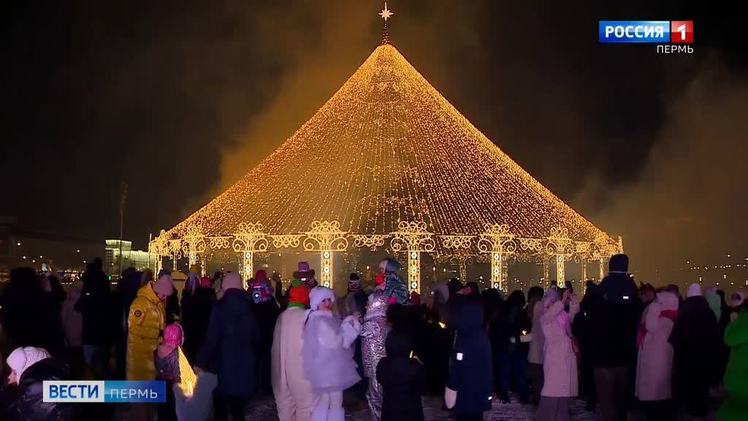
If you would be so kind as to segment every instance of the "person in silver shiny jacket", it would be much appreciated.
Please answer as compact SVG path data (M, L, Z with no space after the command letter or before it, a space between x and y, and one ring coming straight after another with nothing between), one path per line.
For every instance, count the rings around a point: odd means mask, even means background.
M388 305L386 295L382 290L377 290L369 296L368 301L367 308L361 334L362 338L362 357L364 368L364 375L368 378L369 384L367 392L367 399L374 420L379 421L381 416L382 404L382 389L376 378L376 369L379 362L382 358L386 356L385 347L385 340L389 331L386 314Z

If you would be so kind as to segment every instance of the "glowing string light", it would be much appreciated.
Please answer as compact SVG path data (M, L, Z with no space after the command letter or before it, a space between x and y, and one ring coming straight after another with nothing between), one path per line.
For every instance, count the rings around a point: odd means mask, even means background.
M563 202L519 166L467 120L389 43L378 47L332 97L282 145L228 189L162 236L166 239L182 239L195 226L200 227L203 235L212 237L231 236L242 221L260 221L275 247L297 247L314 221L338 221L342 238L352 238L356 246L379 248L390 233L397 232L400 221L415 221L424 223L424 231L435 237L460 235L480 237L487 221L503 221L511 225L518 252L536 256L544 253L551 228L563 228L570 239L589 242L601 237L606 258L615 241ZM445 251L442 240L435 247Z

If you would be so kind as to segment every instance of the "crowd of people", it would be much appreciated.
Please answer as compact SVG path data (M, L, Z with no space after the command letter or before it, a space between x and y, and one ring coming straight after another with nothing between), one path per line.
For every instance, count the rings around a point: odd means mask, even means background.
M370 288L365 288L357 273L350 274L345 295L336 298L333 290L319 285L310 264L301 261L286 289L276 273L271 279L263 269L245 281L234 271L203 278L200 266L191 267L181 294L177 295L170 271L126 270L113 289L99 259L92 260L82 278L65 290L53 272L39 273L30 268L15 268L0 300L1 354L7 356L6 381L0 393L0 418L23 420L111 419L115 410L112 406L43 402L41 383L45 380L90 379L164 380L167 386L166 403L128 405L128 420L243 420L255 396L273 397L280 421L344 421L346 408L367 405L374 421L424 420L422 395L439 395L456 420L482 420L485 412L512 399L534 407L537 421L570 420L570 400L579 397L606 421L626 420L630 410L642 411L648 420L668 420L683 412L701 418L718 405L719 420L748 420L748 301L741 291L728 297L721 291L692 284L683 298L675 284L657 289L647 284L636 285L628 269L628 258L622 254L611 257L608 275L598 284L588 281L581 295L568 284L503 293L495 289L481 290L475 282L462 283L457 279L434 284L423 296L407 290L398 261L384 258Z

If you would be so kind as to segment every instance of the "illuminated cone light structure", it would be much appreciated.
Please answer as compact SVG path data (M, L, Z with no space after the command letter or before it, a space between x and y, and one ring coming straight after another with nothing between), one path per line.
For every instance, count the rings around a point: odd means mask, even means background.
M245 276L251 275L253 253L291 248L320 252L322 284L332 286L334 279L332 254L384 247L408 263L408 286L411 291L421 291L420 253L448 254L456 248L490 256L492 286L502 288L507 257L528 256L540 263L555 259L558 279L563 279L564 261L580 251L577 261L603 261L622 248L620 243L585 219L527 173L466 119L386 40L321 108L287 140L237 182L179 224L154 239L150 249L166 258L181 250L194 262L207 245L232 245L241 256ZM185 248L162 246L181 239Z

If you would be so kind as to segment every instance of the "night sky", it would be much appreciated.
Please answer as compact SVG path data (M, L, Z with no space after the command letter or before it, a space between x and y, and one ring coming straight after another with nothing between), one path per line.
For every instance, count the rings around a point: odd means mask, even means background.
M209 1L13 2L3 7L3 71L0 214L17 216L21 226L95 239L117 236L121 185L128 183L125 236L144 248L149 233L173 226L265 157L318 109L378 44L381 36L380 1L364 0L327 2L223 0ZM748 65L744 31L734 2L711 6L672 1L654 5L649 1L617 2L500 1L392 0L387 5L395 14L390 21L391 41L440 92L494 142L551 190L607 232L623 235L634 269L652 278L656 271L678 266L684 259L713 260L728 253L747 258L745 160L748 149ZM695 53L691 55L657 55L654 45L600 45L597 40L597 21L603 19L694 20Z

